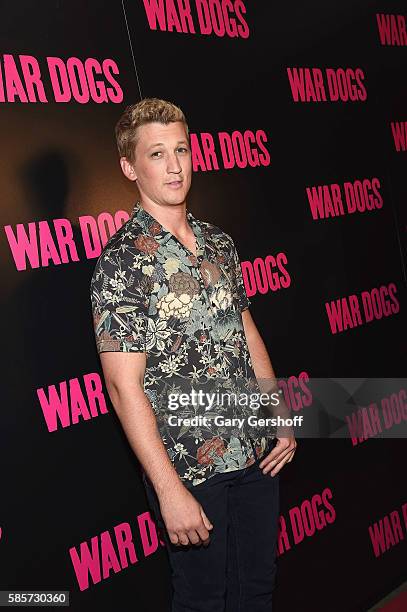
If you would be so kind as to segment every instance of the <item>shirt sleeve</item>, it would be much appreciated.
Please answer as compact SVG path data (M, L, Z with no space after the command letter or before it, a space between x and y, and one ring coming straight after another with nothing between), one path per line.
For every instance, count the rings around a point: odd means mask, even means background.
M149 303L149 277L143 275L141 271L130 268L123 256L113 251L100 255L95 267L91 281L90 288L91 304L95 339L98 353L109 351L132 352L147 352L148 307Z
M232 239L232 270L236 280L236 284L239 307L241 312L246 309L250 307L251 301L247 296L244 283L241 266L240 258L237 249Z

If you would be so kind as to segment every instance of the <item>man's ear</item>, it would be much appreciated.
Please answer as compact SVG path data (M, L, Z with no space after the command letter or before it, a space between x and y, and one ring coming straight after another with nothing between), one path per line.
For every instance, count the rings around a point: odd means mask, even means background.
M132 181L136 181L137 180L137 176L133 166L132 165L128 160L126 157L121 157L119 161L120 161L120 165L123 173L128 179Z

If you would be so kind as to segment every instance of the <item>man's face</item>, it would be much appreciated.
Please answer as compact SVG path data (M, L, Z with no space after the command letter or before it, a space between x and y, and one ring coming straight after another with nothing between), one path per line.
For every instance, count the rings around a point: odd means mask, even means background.
M140 126L137 131L138 140L135 151L135 161L133 165L134 173L141 196L145 196L157 204L170 205L183 204L190 188L192 172L191 153L185 127L182 122L173 122L166 125L155 122Z

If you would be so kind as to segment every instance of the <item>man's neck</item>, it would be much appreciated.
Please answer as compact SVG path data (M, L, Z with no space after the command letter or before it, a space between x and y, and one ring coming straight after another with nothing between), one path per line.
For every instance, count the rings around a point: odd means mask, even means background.
M166 229L176 236L185 236L189 235L191 231L190 226L187 220L186 212L187 204L185 200L182 204L162 206L150 201L143 201L140 197L140 205Z

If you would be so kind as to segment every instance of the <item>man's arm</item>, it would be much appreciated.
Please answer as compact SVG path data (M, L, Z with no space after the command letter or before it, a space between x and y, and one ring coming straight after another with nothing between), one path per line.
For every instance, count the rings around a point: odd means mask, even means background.
M272 382L274 388L277 383L276 378L268 352L262 338L252 317L249 308L246 308L242 313L242 317L246 339L248 344L251 359L256 377L261 380L267 380Z
M130 444L156 491L159 499L161 511L171 542L177 544L201 543L207 541L209 537L208 531L212 526L202 507L182 483L171 462L158 431L157 424L151 404L143 388L144 375L146 366L146 354L142 352L105 351L100 354L106 388L112 403Z
M242 318L245 334L254 371L261 391L265 393L278 392L277 380L272 365L267 349L248 308L242 311ZM277 462L278 465L272 473L273 476L281 469L285 462L291 461L297 445L293 434L290 428L277 428L278 443L264 460L259 464L260 468L264 468L263 472L266 473L270 471ZM281 416L286 418L290 416L286 405L282 397L279 406L273 408L273 416Z
M143 383L146 364L146 354L142 352L101 352L100 357L106 386L109 396L130 444L159 496L170 488L184 487L166 451L158 430L156 421L150 401L143 389Z

